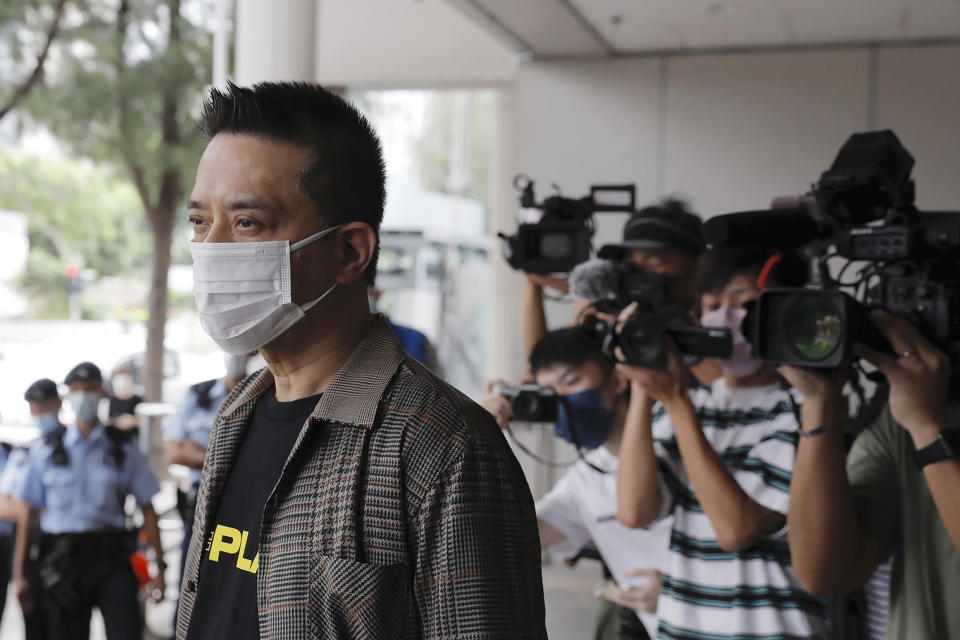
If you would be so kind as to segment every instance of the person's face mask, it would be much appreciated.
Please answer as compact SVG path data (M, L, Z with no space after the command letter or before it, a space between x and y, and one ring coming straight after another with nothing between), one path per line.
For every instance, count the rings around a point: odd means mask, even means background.
M315 299L302 305L293 304L291 294L291 253L325 237L340 227L336 226L317 233L291 245L288 241L221 243L191 243L190 249L193 259L194 292L203 328L224 351L233 355L247 354L270 343L302 319L309 310L335 289L336 283Z
M747 312L744 308L731 308L723 306L701 315L701 325L710 328L725 328L730 330L733 340L733 350L731 356L726 359L719 360L721 366L735 376L740 378L749 376L757 372L764 363L753 358L751 354L751 344L746 340L741 327Z
M558 415L554 430L556 436L576 445L578 439L580 446L586 449L595 449L601 445L609 435L615 423L615 413L603 405L602 386L561 397L558 408Z
M44 437L56 430L60 425L57 413L54 412L32 417L32 424L41 432L41 436Z
M114 375L111 380L111 386L113 394L116 398L125 399L131 398L134 394L134 382L132 376L125 373Z
M90 391L77 391L69 393L68 398L78 421L88 423L92 423L97 421L97 413L101 396L100 394Z

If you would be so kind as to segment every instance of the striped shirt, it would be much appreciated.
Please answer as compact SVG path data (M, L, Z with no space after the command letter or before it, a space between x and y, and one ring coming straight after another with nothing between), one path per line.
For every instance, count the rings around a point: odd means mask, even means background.
M823 602L803 592L793 576L785 528L745 549L727 552L720 547L714 527L701 506L681 462L680 453L669 416L659 404L654 409L653 431L662 474L670 495L674 523L670 543L668 567L659 604L660 625L657 638L705 640L737 638L742 640L815 638L823 635L826 612ZM746 388L728 388L722 378L707 386L690 392L701 428L720 459L744 491L757 503L785 515L788 509L790 481L795 458L798 426L788 391L777 385Z

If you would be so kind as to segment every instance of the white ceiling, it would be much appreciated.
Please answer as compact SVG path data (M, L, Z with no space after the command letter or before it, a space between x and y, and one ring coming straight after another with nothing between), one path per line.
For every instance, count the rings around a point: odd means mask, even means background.
M739 49L857 43L960 39L960 0L448 0L515 50L538 57L626 55L665 51L692 51L708 49Z

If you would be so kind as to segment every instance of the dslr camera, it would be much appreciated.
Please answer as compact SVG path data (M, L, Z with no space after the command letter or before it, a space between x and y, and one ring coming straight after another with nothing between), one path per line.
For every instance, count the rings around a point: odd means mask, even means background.
M589 259L595 230L593 216L597 212L621 212L632 213L635 207L635 185L593 185L589 195L579 198L567 198L558 193L537 204L532 179L518 174L513 183L520 193L519 227L515 235L500 234L504 256L512 268L526 272L540 274L569 272L574 266Z
M508 386L501 386L496 391L509 400L513 414L513 420L523 422L555 423L557 419L559 397L551 387L543 387L533 383L524 383L518 387Z
M890 346L866 315L870 308L880 308L905 317L950 358L954 372L960 367L960 212L919 211L915 205L915 186L910 176L915 161L891 130L854 134L844 143L830 168L823 173L808 195L795 199L792 207L719 216L707 221L704 229L707 242L715 246L768 246L803 250L810 262L810 286L762 291L744 322L744 334L752 344L754 356L768 362L816 368L836 368L852 362L852 347L856 341L890 352ZM830 270L830 259L844 258L843 268ZM856 277L845 281L844 277L853 265L860 267ZM950 387L957 391L959 378L954 374Z
M581 266L571 277L571 286L575 292L586 294L593 300L591 307L595 314L583 322L584 329L601 340L604 352L616 359L617 346L622 351L624 363L649 368L663 368L668 363L667 337L672 339L686 364L692 364L704 357L727 358L732 352L732 336L728 329L704 328L694 322L687 307L676 300L672 292L672 280L664 274L651 274L630 263L596 260ZM616 319L621 310L635 301L639 308L633 317L618 326Z

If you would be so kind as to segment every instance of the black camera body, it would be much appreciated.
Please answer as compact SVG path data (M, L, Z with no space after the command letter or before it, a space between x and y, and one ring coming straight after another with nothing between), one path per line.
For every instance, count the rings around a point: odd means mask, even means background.
M639 367L661 369L668 365L667 336L674 342L685 363L692 364L705 357L726 358L731 355L733 345L730 330L701 327L688 320L666 317L654 311L639 312L617 328L611 326L607 328L603 344L605 353L615 356L617 347L623 352L623 362Z
M641 367L658 369L666 367L668 360L667 337L674 342L685 364L693 364L705 357L726 358L731 355L733 344L731 332L727 329L707 328L694 323L687 312L681 308L665 309L641 301L637 311L630 319L621 324L594 318L585 326L585 330L601 339L604 353L625 363ZM617 356L618 346L622 354L622 359Z
M512 268L526 272L542 274L567 272L580 263L589 259L591 250L592 228L582 222L563 220L548 221L542 220L537 223L519 225L517 232L513 237L500 234L503 244L503 255Z
M499 387L498 392L510 401L511 408L513 412L513 420L524 422L555 423L558 416L558 409L559 397L551 387L543 387L534 383L524 383L518 387Z
M745 322L744 333L752 343L754 356L767 362L819 368L836 368L852 361L852 345L859 341L881 350L891 351L891 347L868 318L867 309L880 308L905 317L950 358L954 372L960 368L960 212L921 212L914 206L915 188L910 176L915 161L891 130L856 134L849 138L806 200L812 207L717 216L706 223L705 234L711 244L725 246L765 245L783 248L804 247L810 257L812 282L809 288L768 290L761 293ZM837 256L866 263L855 282L842 282L846 265L835 279L828 268L827 259ZM960 376L952 380L953 389L960 389ZM836 253L824 254L831 247Z
M664 274L648 273L631 263L595 260L574 272L571 277L571 288L578 295L592 301L588 308L592 313L583 319L581 325L587 333L601 341L604 352L617 359L617 347L622 351L624 363L649 368L663 368L668 362L667 336L675 342L685 362L691 364L704 357L728 358L732 350L732 337L729 330L705 328L694 323L686 306L675 299L672 279ZM622 310L634 302L639 306L633 317L619 325L615 320Z
M635 205L635 185L593 185L589 196L578 198L569 198L558 194L548 197L541 204L536 202L533 180L521 175L516 177L514 183L520 192L520 211L540 210L539 220L535 222L521 222L515 235L498 234L502 241L502 249L505 258L512 268L526 272L540 274L569 272L574 267L590 258L594 232L593 215L598 212L633 212Z

